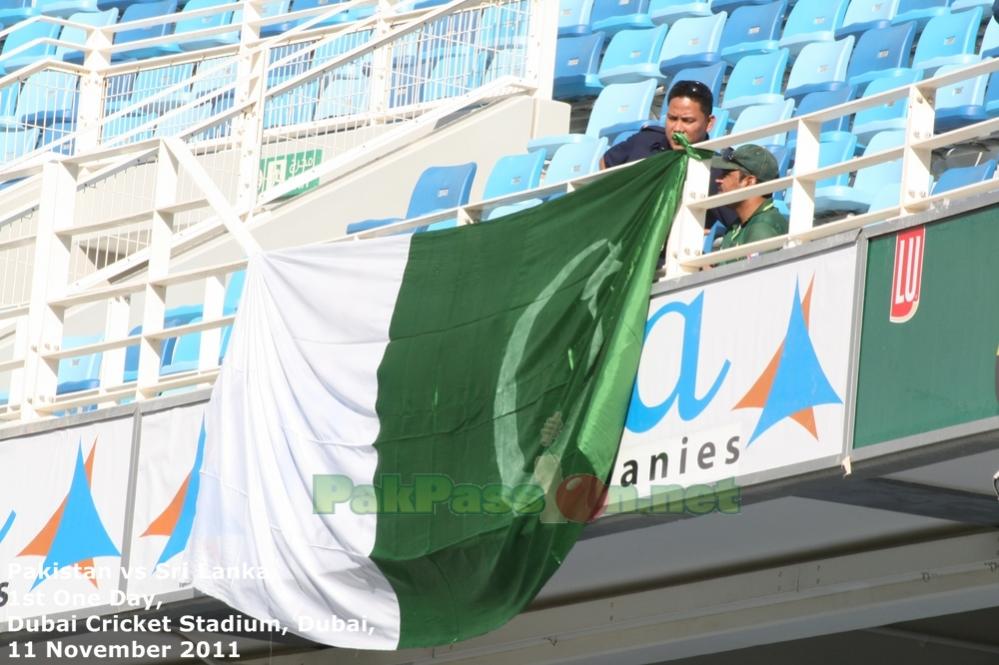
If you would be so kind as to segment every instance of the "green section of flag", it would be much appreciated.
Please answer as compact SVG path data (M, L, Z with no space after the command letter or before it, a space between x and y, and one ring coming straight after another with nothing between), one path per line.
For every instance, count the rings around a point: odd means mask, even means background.
M890 323L889 314L896 241L894 233L874 239L869 245L860 361L854 447L860 447L993 416L999 414L995 384L997 346L999 342L999 264L995 256L999 243L999 225L995 221L996 207L927 226L920 301L916 313L907 323Z
M465 639L498 627L522 610L559 566L581 532L582 524L552 519L551 506L539 515L541 488L576 474L590 474L606 482L613 467L641 349L651 282L658 257L680 199L688 159L682 153L668 152L606 177L554 202L487 224L414 236L390 329L390 341L378 373L379 459L375 478L382 504L372 557L397 592L401 613L400 648L443 644ZM406 515L408 494L395 489L422 481L431 495L460 492L468 514L456 514L448 501L438 504L434 515Z

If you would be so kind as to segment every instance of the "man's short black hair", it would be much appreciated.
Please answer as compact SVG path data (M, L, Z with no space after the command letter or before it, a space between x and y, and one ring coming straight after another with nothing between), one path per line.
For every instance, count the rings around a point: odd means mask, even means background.
M674 83L670 89L667 96L667 106L674 98L683 97L688 98L697 102L705 116L711 116L713 108L713 95L709 87L700 81L688 80L682 80Z

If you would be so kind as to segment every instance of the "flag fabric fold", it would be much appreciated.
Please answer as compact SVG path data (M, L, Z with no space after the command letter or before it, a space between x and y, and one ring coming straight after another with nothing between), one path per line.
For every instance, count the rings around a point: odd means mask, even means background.
M606 176L563 197L494 222L448 230L271 252L252 257L230 347L206 413L206 447L188 564L199 589L256 618L276 621L311 640L343 647L389 649L447 644L500 627L527 605L563 561L596 507L613 466L640 355L651 281L682 192L688 155L669 151Z

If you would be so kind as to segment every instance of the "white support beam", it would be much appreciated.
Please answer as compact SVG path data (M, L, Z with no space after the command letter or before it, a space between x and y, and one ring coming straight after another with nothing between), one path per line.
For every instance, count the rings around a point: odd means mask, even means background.
M710 184L710 160L689 159L681 206L676 215L666 246L666 263L665 268L667 277L682 275L689 270L680 265L682 261L698 256L702 253L704 238L704 211L689 204L707 197Z

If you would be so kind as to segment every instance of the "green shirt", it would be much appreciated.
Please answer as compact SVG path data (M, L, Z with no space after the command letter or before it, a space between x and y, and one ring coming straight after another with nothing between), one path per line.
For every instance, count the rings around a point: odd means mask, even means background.
M736 226L729 230L723 238L720 249L726 249L777 236L787 233L787 219L775 208L772 200L767 200L755 211L745 223Z

